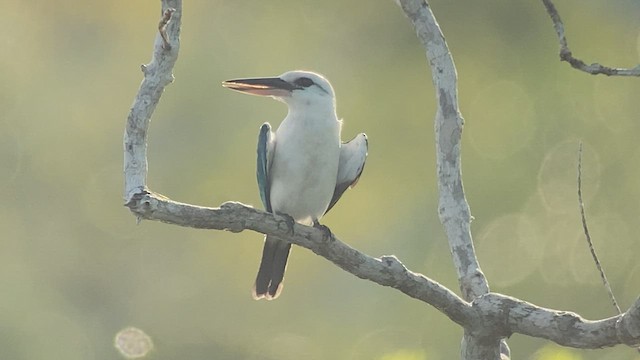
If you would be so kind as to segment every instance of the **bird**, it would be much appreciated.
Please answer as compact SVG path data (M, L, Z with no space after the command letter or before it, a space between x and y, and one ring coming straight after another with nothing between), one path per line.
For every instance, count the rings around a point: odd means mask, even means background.
M341 142L342 120L337 117L335 94L333 88L327 79L318 73L297 70L286 72L276 77L235 79L224 81L222 86L246 94L270 97L287 105L288 113L275 132L267 121L260 127L257 150L257 169L256 174L260 197L266 211L284 216L289 220L291 230L294 221L303 225L319 227L331 234L329 229L318 222L337 202L348 188L355 186L363 171L368 152L368 140L366 134L360 133L348 142ZM280 295L291 244L274 236L265 236L261 261L252 292L253 299L274 300Z

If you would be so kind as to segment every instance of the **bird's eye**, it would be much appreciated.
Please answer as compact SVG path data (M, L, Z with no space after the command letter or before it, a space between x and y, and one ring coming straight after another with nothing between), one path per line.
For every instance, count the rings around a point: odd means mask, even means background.
M295 84L304 88L306 88L311 86L315 83L310 78L304 77L303 77L296 79L294 82Z

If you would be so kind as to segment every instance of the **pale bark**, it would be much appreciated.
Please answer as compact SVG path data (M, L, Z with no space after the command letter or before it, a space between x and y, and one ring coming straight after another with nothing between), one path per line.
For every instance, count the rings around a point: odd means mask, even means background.
M624 68L614 68L597 63L587 64L582 60L573 56L573 54L569 48L565 33L564 25L556 8L551 0L542 0L543 3L553 23L560 47L559 53L561 61L566 61L574 68L593 75L603 74L609 76L640 76L640 64L630 69Z

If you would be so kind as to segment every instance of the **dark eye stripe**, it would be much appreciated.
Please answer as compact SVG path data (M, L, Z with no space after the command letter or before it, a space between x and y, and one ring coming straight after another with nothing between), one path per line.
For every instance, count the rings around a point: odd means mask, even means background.
M310 78L304 77L302 77L295 80L294 83L295 84L302 87L306 88L311 86L315 84L314 83Z

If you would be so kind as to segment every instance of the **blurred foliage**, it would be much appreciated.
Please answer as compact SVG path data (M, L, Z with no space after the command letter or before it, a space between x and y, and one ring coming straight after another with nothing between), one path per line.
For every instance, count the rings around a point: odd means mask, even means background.
M423 350L411 350L403 349L393 353L385 354L379 360L427 360L426 356Z
M560 348L556 345L548 345L540 349L532 358L532 360L583 360L583 357L578 354L575 350Z
M0 115L0 288L0 359L118 359L113 343L116 332L134 325L153 338L152 359L457 359L462 331L438 312L393 290L359 280L300 247L293 250L283 296L275 302L254 302L249 295L263 243L259 234L192 230L147 221L139 225L122 204L122 132L128 110L142 77L138 65L149 61L159 15L159 1L28 1L3 2ZM228 78L275 75L296 68L317 70L331 79L338 96L338 114L344 118L343 139L365 130L370 140L369 161L360 182L323 221L343 240L371 255L396 254L407 266L457 290L457 281L438 216L433 136L434 94L424 54L412 28L393 1L256 1L221 1L185 0L181 52L175 71L176 81L165 92L151 124L149 148L149 187L176 200L215 207L228 199L259 205L254 173L255 143L259 125L266 120L277 125L287 112L284 106L268 99L248 98L221 88L220 82ZM638 79L592 77L558 61L556 36L540 1L431 1L459 69L461 108L467 122L463 136L463 166L466 191L475 219L472 228L480 260L494 290L547 307L575 311L593 320L614 315L583 238L576 198L576 157L579 141L585 142L584 191L592 235L621 306L626 307L640 294L639 234L640 192ZM634 1L557 1L573 52L586 61L631 67L638 63L638 3ZM636 351L622 347L594 351L566 350L542 340L515 335L509 341L515 359L638 359Z

